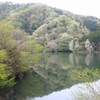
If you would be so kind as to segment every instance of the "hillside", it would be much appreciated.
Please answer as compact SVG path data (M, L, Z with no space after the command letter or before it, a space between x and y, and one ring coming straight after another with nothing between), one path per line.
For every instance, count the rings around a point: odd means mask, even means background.
M19 29L24 31L29 34L42 45L44 46L46 51L72 51L76 48L73 45L77 42L84 36L86 36L90 34L90 32L93 32L99 29L100 29L100 19L90 16L82 16L73 14L67 11L62 10L57 8L53 8L46 5L40 4L33 4L35 3L29 4L14 4L10 2L6 2L4 3L0 3L0 11L1 15L0 16L0 20L5 20L9 21L14 25L15 29Z

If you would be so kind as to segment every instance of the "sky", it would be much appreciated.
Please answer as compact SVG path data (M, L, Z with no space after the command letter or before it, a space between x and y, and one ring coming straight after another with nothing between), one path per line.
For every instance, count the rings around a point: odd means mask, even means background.
M49 6L59 8L70 12L75 14L89 16L94 16L98 18L100 18L100 10L99 12L100 8L100 0L0 0L0 2L9 1L16 3L40 3L45 4Z

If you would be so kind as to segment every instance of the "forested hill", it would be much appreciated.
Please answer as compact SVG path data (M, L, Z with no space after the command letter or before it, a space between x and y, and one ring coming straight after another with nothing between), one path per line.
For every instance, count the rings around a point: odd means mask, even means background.
M75 41L80 39L84 36L86 36L92 32L93 32L100 29L100 19L97 18L92 16L85 16L72 14L72 13L67 11L41 4L30 3L26 4L14 4L10 2L6 2L4 3L0 3L0 20L6 20L12 23L15 28L16 29L20 29L31 35L43 45L47 47L50 47L53 51L57 46L57 50L60 51L64 51L69 50L69 42L74 39Z
M62 10L57 8L53 8L42 4L28 3L30 4L14 4L11 2L4 2L2 3L1 1L0 6L0 20L5 20L3 19L13 22L14 26L18 28L20 28L24 30L29 33L32 33L40 27L41 25L48 24L47 27L48 25L47 29L50 30L51 30L52 27L56 27L57 25L64 28L66 25L68 28L69 24L70 23L73 27L70 28L77 27L79 23L79 26L84 28L86 26L90 31L94 31L100 27L100 20L98 18L91 16L82 16L73 14L67 11ZM53 26L50 24L54 23L55 25Z

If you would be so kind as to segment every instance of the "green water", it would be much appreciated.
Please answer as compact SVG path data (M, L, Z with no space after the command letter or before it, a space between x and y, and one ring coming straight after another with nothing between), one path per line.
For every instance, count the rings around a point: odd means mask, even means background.
M60 92L59 93L59 95L62 94L61 90L67 89L76 84L77 84L77 82L73 83L73 82L70 78L71 74L70 73L71 70L75 69L80 70L84 70L86 66L87 67L90 69L92 68L97 69L97 68L100 69L100 54L87 54L89 55L84 54L80 55L82 54L63 53L44 53L41 57L39 63L40 64L35 65L31 65L32 69L28 72L26 73L25 77L21 80L19 80L17 84L13 87L8 89L2 90L0 92L0 96L1 100L49 100L51 99L46 99L42 97L56 92ZM56 96L57 98L56 94L54 95L55 99L56 100L66 100L64 99L57 99ZM63 91L63 95L65 92Z

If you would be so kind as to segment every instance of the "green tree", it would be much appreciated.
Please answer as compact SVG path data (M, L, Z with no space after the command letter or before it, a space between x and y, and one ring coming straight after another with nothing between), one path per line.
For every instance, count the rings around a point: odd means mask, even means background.
M0 49L4 49L7 50L11 48L13 48L15 41L13 38L13 32L14 28L10 23L5 21L1 21L0 24Z
M19 76L17 77L22 78L24 74L24 72L25 72L30 69L31 64L34 65L32 64L37 64L40 56L41 54L42 48L43 47L38 44L33 40L28 40L19 45L19 47L13 50L9 51L9 55L10 63L9 61L10 66L12 66L13 75L15 76Z
M96 43L100 43L100 30L93 32L89 35L89 40L92 42Z
M100 70L96 69L91 69L85 68L83 71L73 70L72 69L71 78L75 83L75 81L78 82L85 82L85 83L78 87L77 88L73 93L74 94L72 94L75 99L76 100L87 100L85 99L92 100L99 100L100 98L99 84L94 83L94 82L93 81L99 79ZM84 92L83 91L86 91L86 93ZM87 82L89 82L91 83L89 83ZM92 82L91 84L92 81L93 82L93 84ZM82 92L81 90L82 89Z
M12 70L8 63L9 59L8 61L8 55L6 51L2 50L0 50L0 88L4 87L5 86L9 87L10 86L14 85L14 77L12 75Z
M43 49L43 46L39 45L37 42L32 39L32 40L27 41L27 45L29 46L27 46L29 50L29 60L33 62L31 63L34 64L38 63L39 58Z
M99 78L100 70L96 69L90 69L86 68L82 71L74 70L71 71L71 79L74 81L76 81L79 82L77 81L82 82L91 82Z

